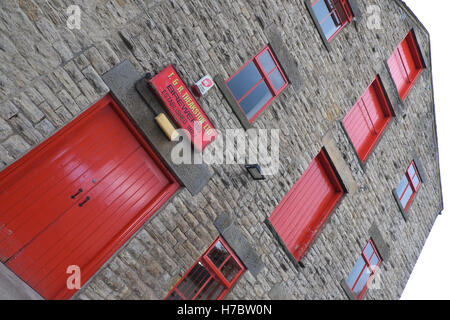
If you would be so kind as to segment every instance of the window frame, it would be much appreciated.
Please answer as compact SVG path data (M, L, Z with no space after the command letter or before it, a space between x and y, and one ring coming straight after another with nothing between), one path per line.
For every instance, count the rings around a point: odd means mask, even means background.
M272 49L269 44L268 44L254 56L248 61L238 70L229 77L225 82L225 83L233 98L249 122L249 123L253 123L260 114L272 103L274 99L280 95L289 84L288 80L276 57L275 56ZM229 82L252 62L253 62L256 68L261 75L261 79L254 85L238 100L236 98L234 94L228 85ZM272 98L267 102L250 118L248 118L247 114L242 107L240 103L245 98L262 82L264 82L272 95ZM268 51L271 57L274 62L275 66L269 73L266 73L258 58L266 51ZM277 92L272 83L269 78L270 74L276 70L279 71L285 83Z
M407 203L403 209L406 213L409 208L411 204L422 184L422 179L420 176L419 172L415 163L413 159L408 167L405 173L405 174L401 177L406 176L408 183L405 187L401 196L398 196L397 190L399 186L397 186L396 191L399 200L399 204L403 207L402 203L402 199L405 194L408 187L410 187L412 191L412 193ZM411 168L411 165L414 169L415 174L412 178L409 173L409 169ZM419 183L416 188L414 185L413 180L416 176L418 177Z
M346 132L354 148L358 157L363 165L366 163L369 156L379 141L382 135L392 119L394 115L392 110L391 110L389 101L387 96L384 90L379 76L377 75L375 79L371 83L349 111L346 115L342 121ZM373 129L369 131L376 136L373 140L364 154L360 154L355 145L346 125L346 119L356 106L360 109L364 119L368 127L370 127L367 123L366 114L367 114ZM385 117L384 123L382 124L381 128L377 130L374 125L367 108L366 104L363 99L364 96L372 86L377 96L377 98L381 106L381 110ZM365 110L364 114L361 109L361 105L360 101L362 101L362 104Z
M382 259L374 243L373 239L369 239L369 240L362 251L360 257L362 257L365 264L364 264L352 286L347 283L348 277L347 278L346 283L352 293L353 293L357 300L361 300L364 296L370 284L382 261ZM355 294L354 290L360 279L363 274L366 266L371 273L360 294L359 295ZM372 257L367 258L365 254L366 249L370 244L373 249ZM374 268L371 264L370 261L372 258L375 254L378 259L378 263ZM354 269L356 268L359 258L358 256L358 260L356 260L355 264L351 271L349 275L352 274Z
M174 291L183 300L187 300L178 288L178 287L195 267L200 263L208 272L210 278L213 278L221 284L225 289L221 292L217 298L217 300L221 300L224 298L246 270L245 266L243 264L221 236L219 236L195 263L187 270L183 276L172 288L165 298L167 301ZM219 267L216 267L215 265L207 255L215 248L215 245L220 242L230 255L223 261ZM231 258L236 262L240 269L236 274L231 281L227 280L220 270ZM201 293L203 288L210 282L209 277L197 292L192 300L193 300Z
M414 30L412 28L408 33L403 39L397 46L391 56L389 57L388 62L389 62L394 56L398 55L401 61L401 65L398 66L405 73L409 84L406 88L404 93L399 92L398 86L394 79L395 86L401 100L404 101L408 95L419 76L422 72L425 67L421 54L418 43L416 39ZM417 68L417 72L411 80L409 75L406 69L405 63L400 52L400 48L404 42L406 42L414 62ZM388 63L389 71L392 77L392 71Z
M331 42L339 32L353 20L354 16L348 0L315 0L311 5L314 14L319 26L320 26L321 30L325 37L328 42ZM328 39L322 27L322 23L330 18L334 20L332 16L332 12L336 12L336 16L340 19L337 8L331 8L328 1L333 2L337 2L345 13L347 19L344 21L340 21L341 25ZM321 21L319 21L317 16L314 11L314 7L319 1L323 1L328 10L330 11L326 18ZM334 6L337 5L334 3L330 3Z

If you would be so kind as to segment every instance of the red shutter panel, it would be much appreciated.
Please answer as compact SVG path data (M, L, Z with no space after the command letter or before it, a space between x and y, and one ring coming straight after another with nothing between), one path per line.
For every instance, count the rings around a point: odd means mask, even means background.
M419 52L413 36L413 31L411 31L399 45L395 50L391 57L388 60L388 65L393 79L395 83L401 99L404 100L409 91L423 68Z
M388 106L387 101L378 78L378 76L368 88L343 120L344 126L362 162L365 162L367 158L380 136L392 116Z
M302 176L280 203L271 215L269 219L271 223L289 250L297 260L301 259L305 252L336 204L343 194L343 190L324 152L322 150L312 162Z
M391 74L392 77L396 85L397 89L399 93L403 90L402 88L406 85L405 83L406 77L405 77L403 68L401 65L401 59L399 53L397 49L395 49L395 51L392 56L388 59L388 64Z

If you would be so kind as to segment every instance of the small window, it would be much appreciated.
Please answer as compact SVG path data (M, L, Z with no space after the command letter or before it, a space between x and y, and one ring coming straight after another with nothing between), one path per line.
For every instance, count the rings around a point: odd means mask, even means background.
M364 164L370 153L386 127L392 116L387 100L378 77L377 77L356 103L343 120L344 127L357 152L359 157Z
M191 268L186 274L171 291L166 298L168 300L219 300L226 296L226 295L245 270L244 266L227 245L222 238L219 237L204 254Z
M414 162L413 160L409 166L406 173L403 176L399 185L396 190L396 193L400 203L404 210L407 211L421 184L421 180Z
M345 26L353 19L353 15L347 0L317 0L312 6L313 11L319 24L327 40L329 41Z
M276 59L268 46L267 46L242 68L227 80L227 85L239 105L245 114L249 122L253 122L256 118L273 100L277 96L281 93L288 83Z
M381 262L381 259L371 239L367 244L346 281L348 286L356 297L358 299L362 299L369 285Z
M422 60L416 43L413 30L411 31L395 50L391 57L389 58L388 63L389 68L401 99L404 100L423 68Z

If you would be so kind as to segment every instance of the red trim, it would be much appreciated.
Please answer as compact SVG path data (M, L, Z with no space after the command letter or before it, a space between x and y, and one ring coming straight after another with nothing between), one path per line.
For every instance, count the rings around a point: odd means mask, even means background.
M240 108L240 102L246 97L263 81L265 82L269 89L272 95L272 97L249 121L251 124L265 109L288 85L288 81L281 68L269 45L266 45L261 51L254 56L229 78L226 82L227 85L229 82L247 66L252 62L254 63L257 69L261 75L262 79L257 82L252 88L241 97L239 101L235 99L233 93L233 97L239 106ZM266 51L268 51L272 58L276 66L276 67L267 74L264 70L259 61L259 57ZM278 70L282 76L285 83L277 92L269 79L269 76L274 70ZM245 113L241 107L241 110Z
M242 274L245 270L245 267L240 260L233 251L224 240L220 235L211 245L199 259L194 263L184 275L177 283L168 294L165 299L166 299L174 292L175 292L186 301L186 298L178 289L178 287L194 268L200 263L202 263L201 265L205 267L210 274L209 277L198 291L194 297L194 300L197 295L202 292L202 288L213 278L226 288L218 297L217 300L222 300L238 280ZM208 255L219 241L222 244L229 254L227 258L221 263L221 266L217 267L215 265L210 259ZM230 282L225 278L220 270L225 264L229 259L233 259L239 266L240 270L234 277Z

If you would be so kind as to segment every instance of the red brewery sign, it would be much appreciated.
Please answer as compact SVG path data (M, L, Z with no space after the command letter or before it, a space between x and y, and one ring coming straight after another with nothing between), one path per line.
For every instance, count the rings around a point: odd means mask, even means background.
M214 140L216 136L216 132L210 121L186 86L181 79L172 65L168 65L164 70L149 80L149 84L158 95L164 104L166 109L171 115L174 121L182 128L188 131L192 142L195 148L202 151L210 142ZM195 125L196 121L199 125Z

